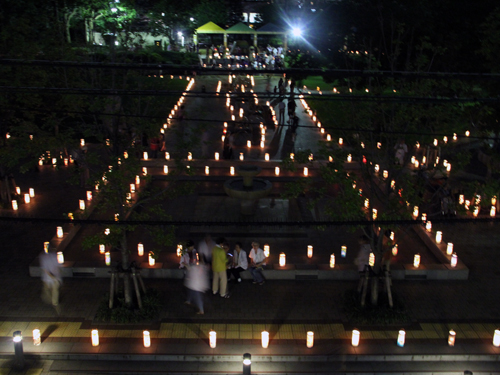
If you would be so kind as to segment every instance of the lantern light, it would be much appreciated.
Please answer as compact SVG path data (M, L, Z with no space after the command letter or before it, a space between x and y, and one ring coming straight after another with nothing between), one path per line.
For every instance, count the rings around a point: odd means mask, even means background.
M82 199L80 199L79 202L79 209L82 211L86 210L85 209L85 201Z
M91 201L92 199L92 191L87 191L86 194L87 201Z
M192 159L192 154L193 153L189 152L188 151L187 160L191 161Z
M392 254L393 256L397 256L398 252L398 244L395 244L392 248Z
M491 206L490 212L490 216L493 217L497 216L496 215L496 206Z
M138 256L143 256L144 254L144 245L142 243L138 243Z
M166 160L170 160L170 156L169 152L165 152L165 158Z
M446 251L447 255L452 255L453 251L453 243L449 242L447 243L447 247Z
M419 255L418 253L414 255L414 259L413 266L416 268L418 268L420 264L420 259L421 261L420 253Z
M437 244L440 244L442 240L442 231L437 231L436 234L435 240Z
M32 198L36 197L35 196L34 188L29 188L29 196Z
M214 157L217 162L219 159L219 153L217 152L215 152L215 156Z
M58 264L64 264L64 256L62 251L60 251L56 253L57 257Z
M41 343L41 336L40 329L34 329L32 333L33 335L33 345L35 346L39 346Z
M375 265L375 254L372 252L370 252L369 257L369 266L372 267Z
M304 176L308 176L308 167L304 167L303 170L303 172Z
M135 185L136 184L132 183L130 185L130 191L131 193L135 193Z
M235 174L235 170L234 166L231 166L230 169L230 175L234 175Z
M455 345L456 336L456 332L454 330L450 330L449 333L448 340L448 344L451 348L452 347Z
M111 234L110 233L110 229L109 228L105 228L104 234L107 235Z
M269 161L270 160L269 157L269 153L265 153L265 161Z
M307 250L307 256L308 258L312 258L313 254L313 247L312 245L308 245Z
M308 331L307 333L307 337L306 344L307 348L312 348L314 344L314 332L312 331Z
M30 203L30 197L29 193L25 193L24 196L24 200L26 204Z
M383 172L383 178L386 179L388 178L388 172L389 171L385 170Z
M276 166L275 169L275 175L278 176L280 175L280 167Z
M431 221L427 221L426 224L426 228L427 232L431 232L432 228L432 224Z
M500 329L496 329L494 333L493 341L493 345L496 347L500 347Z
M265 244L264 247L264 254L267 259L270 255L270 246L267 244Z
M110 266L111 262L111 256L109 251L105 252L105 262L106 266Z
M244 154L242 153L240 153L239 158L240 161L243 161L244 159Z
M144 176L146 176L148 172L147 169L147 167L143 167L142 170Z
M92 346L94 346L94 347L99 345L99 336L98 331L97 329L93 329L91 332L91 336Z
M146 330L144 331L143 332L143 341L144 347L148 348L149 346L150 348L151 344L150 332Z
M209 332L209 343L211 348L215 348L216 346L216 332L212 330L212 331Z
M168 174L169 172L169 170L168 165L164 165L163 170L164 174Z
M416 218L417 218L419 214L419 210L418 206L414 206L413 212L413 216Z
M378 213L377 209L373 208L372 211L372 216L373 220L376 220L377 218L377 213Z
M347 247L344 245L342 245L341 248L341 257L344 258L346 257Z
M269 332L265 331L262 331L261 334L261 344L263 348L268 348L269 344Z
M351 162L352 160L352 155L350 154L348 154L347 158L347 162Z
M63 228L60 226L58 226L57 229L57 238L63 238Z
M143 158L144 160L148 160L148 152L144 151L146 152L143 152Z
M148 257L149 266L153 266L155 265L155 261L154 254L152 251L150 251Z
M182 251L183 247L182 244L178 244L177 247L176 253L178 257L181 257L182 255Z
M138 175L136 175L135 180L135 184L138 185L140 184L140 176Z
M355 329L352 332L352 334L351 343L353 347L357 347L359 345L360 337L360 331Z
M451 267L455 268L457 266L458 258L456 253L454 252L451 257L450 263Z
M334 268L335 266L335 255L333 254L331 254L330 259L330 268Z
M343 145L343 138L339 138L339 142L338 140L339 144L339 145Z
M404 347L405 341L405 330L400 330L398 334L397 345L401 347Z
M12 209L16 211L17 209L18 211L18 205L17 200L12 200Z
M103 244L99 244L99 250L100 254L104 254L105 252L105 245Z
M286 264L286 257L285 253L282 252L279 257L279 263L280 267L284 267Z
M44 241L44 252L46 253L50 252L49 251L50 242L46 241L45 243Z
M205 174L208 175L210 174L209 167L210 166L205 166Z

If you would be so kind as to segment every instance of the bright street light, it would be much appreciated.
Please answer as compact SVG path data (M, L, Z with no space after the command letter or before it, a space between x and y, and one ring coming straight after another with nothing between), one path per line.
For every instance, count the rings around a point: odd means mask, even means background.
M298 27L294 27L293 26L292 31L293 36L298 37L300 37L302 33L302 30Z

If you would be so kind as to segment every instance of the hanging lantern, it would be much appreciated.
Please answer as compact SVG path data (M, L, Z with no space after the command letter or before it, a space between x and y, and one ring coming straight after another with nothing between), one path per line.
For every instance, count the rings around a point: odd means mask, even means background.
M279 263L280 267L284 267L286 264L286 257L285 253L282 252L279 257Z
M105 262L106 266L110 266L111 262L111 256L109 251L105 252Z
M150 251L148 256L148 260L149 266L153 266L155 265L155 261L154 254L152 251Z
M39 346L41 343L41 336L40 329L34 329L32 333L33 335L33 345L35 346Z
M348 154L347 158L347 162L351 162L352 161L352 157L351 154Z
M91 336L92 346L94 346L94 347L99 345L99 336L98 331L99 330L95 329L91 331Z
M344 245L342 245L341 248L341 257L344 258L346 257L347 247Z
M138 256L143 256L144 254L144 245L141 243L139 243L138 246Z
M265 331L262 331L261 334L261 344L263 348L268 348L269 344L269 332Z
M99 244L99 250L100 254L104 254L105 252L105 245L103 244Z
M418 206L414 206L413 212L413 216L416 218L417 218L419 214L419 210Z
M369 198L365 198L364 205L365 208L368 208L369 206Z
M63 238L63 228L60 226L58 226L57 229L57 238Z
M375 164L374 169L375 173L378 173L380 169L380 168L379 164Z
M267 259L270 255L270 246L267 244L265 244L264 247L264 254Z
M192 159L192 153L190 152L188 152L187 160L191 161Z
M209 332L209 343L211 348L215 348L216 346L216 332L212 330L212 331Z
M372 267L375 265L375 256L373 252L370 252L369 257L369 266Z
M307 337L306 344L307 348L312 348L314 344L314 332L312 331L308 331L307 333Z
M454 330L450 330L449 333L448 340L448 344L451 348L452 347L455 345L456 333Z
M330 268L334 268L335 266L335 255L333 254L331 254L330 259Z
M451 257L450 263L451 267L455 268L457 266L458 258L456 253L453 253Z
M59 251L58 253L57 251L57 258L58 264L64 264L64 257L63 252Z
M360 331L358 330L354 330L352 331L352 335L351 342L352 346L357 347L359 345L360 337Z
M143 332L143 346L147 348L151 346L151 343L150 332L146 330L144 331Z
M416 268L418 268L420 264L420 260L421 260L420 254L415 254L414 259L413 266Z
M307 256L308 258L312 258L313 254L313 247L312 245L308 245L307 250Z
M338 140L339 144L339 145L343 145L343 138L339 138L339 142Z
M373 220L376 220L377 218L377 213L378 213L377 209L373 208L372 211L372 216Z
M475 206L474 208L473 215L475 217L477 217L479 213L479 208L480 210L479 206Z
M441 231L437 231L436 234L435 240L437 244L440 244L442 240L442 233Z
M293 160L294 160L294 153L290 153L290 159Z
M405 330L400 330L398 334L397 345L401 347L404 347L405 341Z
M109 235L110 233L110 229L108 228L106 228L104 232L105 235Z
M85 140L83 139L81 139L80 142L81 147L85 146Z
M470 132L468 129L465 133L466 137L469 137L470 136Z
M182 244L178 244L177 247L176 253L178 257L181 257L182 255L182 251L183 247Z

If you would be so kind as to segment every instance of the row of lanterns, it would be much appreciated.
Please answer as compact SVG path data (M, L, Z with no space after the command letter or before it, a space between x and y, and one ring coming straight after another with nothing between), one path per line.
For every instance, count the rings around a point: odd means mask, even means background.
M34 188L29 188L29 189L28 193L25 193L24 196L24 202L27 204L31 202L31 198L33 198L35 197L35 193ZM16 200L12 200L12 209L15 211L17 211L19 207L18 206L18 201ZM21 190L19 186L17 186L16 189L16 194L20 196L22 195Z
M351 335L351 345L355 347L359 346L360 342L361 332L355 328ZM268 331L261 331L261 346L268 349L270 340ZM400 347L404 347L406 339L406 331L403 329L398 331L397 344ZM314 345L314 331L307 331L306 338L306 347L311 349ZM32 333L33 340L33 344L37 346L41 345L41 334L39 329L34 329ZM211 348L216 348L217 342L217 335L216 331L212 330L209 333L209 344ZM99 333L97 329L93 329L91 332L91 340L92 346L99 346ZM456 338L456 332L453 330L449 330L447 342L450 347L455 346ZM151 336L149 331L145 330L143 333L143 345L147 348L151 346ZM492 344L496 347L500 347L500 328L494 331Z

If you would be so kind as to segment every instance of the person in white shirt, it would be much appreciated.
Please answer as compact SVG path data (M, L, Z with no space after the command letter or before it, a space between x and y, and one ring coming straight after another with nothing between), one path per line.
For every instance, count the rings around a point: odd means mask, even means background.
M189 266L189 265L198 263L199 259L198 260L198 255L196 250L194 247L194 243L192 240L188 240L186 244L186 248L183 254L180 259L179 268L181 269L190 267Z
M227 269L227 277L229 281L232 274L237 282L241 282L241 278L240 273L248 269L248 264L247 253L242 249L242 245L240 242L236 242L234 251L232 255L232 259L230 260L229 267L231 267Z
M259 246L259 242L252 242L252 249L250 252L249 256L251 260L251 273L254 279L253 283L256 284L263 285L265 281L262 271L266 263L266 257L263 250Z
M60 266L57 259L57 255L53 252L45 253L43 251L39 258L41 271L42 271L41 278L43 283L42 300L47 303L52 303L58 314L60 313L59 300L59 292L62 281Z

